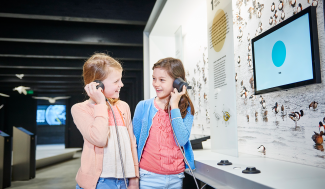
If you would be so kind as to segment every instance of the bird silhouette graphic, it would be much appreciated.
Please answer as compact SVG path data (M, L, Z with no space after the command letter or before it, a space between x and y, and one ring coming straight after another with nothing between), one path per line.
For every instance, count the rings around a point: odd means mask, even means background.
M314 135L312 135L311 139L312 137L312 139L315 143L315 144L319 145L323 143L323 139L322 136L325 135L323 131L320 131L320 133L318 133L314 131Z
M22 94L27 95L27 91L25 90L30 89L30 87L20 86L18 87L16 87L12 90L15 91L19 92L19 94L24 93Z
M20 79L22 79L24 76L24 74L15 74L17 78L18 77Z
M312 107L314 111L317 107L318 105L318 102L314 101L310 103L309 108L310 109Z
M277 114L279 111L278 107L278 103L276 101L275 106L272 107L272 110L275 110L275 114Z
M69 96L61 96L52 98L50 97L40 97L32 96L32 98L40 100L48 100L50 104L51 102L52 104L56 102L56 100L67 99L71 97Z
M295 123L295 127L297 127L297 121L301 120L300 119L304 114L303 110L300 110L300 112L290 112L292 113L288 114L289 118L293 120Z
M266 150L266 149L264 145L262 145L257 148L258 152L263 153L265 156Z
M6 94L0 93L0 96L5 97L9 97L11 96Z

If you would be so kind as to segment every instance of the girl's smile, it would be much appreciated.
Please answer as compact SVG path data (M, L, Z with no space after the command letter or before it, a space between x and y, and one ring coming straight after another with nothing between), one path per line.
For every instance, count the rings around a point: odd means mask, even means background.
M160 99L164 99L170 96L170 94L173 90L173 83L174 79L170 76L168 74L166 70L162 68L155 68L153 71L153 76L152 74L153 79L153 83L152 84L156 91L157 97Z

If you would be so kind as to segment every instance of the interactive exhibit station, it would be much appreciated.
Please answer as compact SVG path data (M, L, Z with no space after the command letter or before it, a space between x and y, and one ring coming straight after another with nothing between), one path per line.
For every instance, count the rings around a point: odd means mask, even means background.
M282 1L236 0L230 1L220 0L192 1L179 0L175 1L157 1L144 31L144 99L155 98L155 92L152 86L152 65L160 59L167 57L181 58L186 72L186 80L192 88L187 91L196 109L191 134L196 136L203 135L211 137L211 144L203 145L203 149L194 151L196 169L194 173L197 179L211 188L296 188L323 187L323 176L325 172L325 154L323 144L323 139L325 116L325 102L323 96L325 92L324 80L325 50L323 1L289 1ZM188 174L184 181L184 186L192 180ZM195 184L189 184L184 188L196 188Z

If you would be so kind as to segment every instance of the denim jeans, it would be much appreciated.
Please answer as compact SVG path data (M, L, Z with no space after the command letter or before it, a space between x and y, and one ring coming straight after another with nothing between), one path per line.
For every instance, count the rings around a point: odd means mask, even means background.
M183 172L178 174L170 175L163 175L150 172L146 170L140 168L140 189L182 189L183 179L185 177Z
M120 178L99 178L97 184L96 189L126 189L125 183L123 177L122 179ZM77 183L76 188L77 189L83 189ZM127 185L129 184L127 178Z

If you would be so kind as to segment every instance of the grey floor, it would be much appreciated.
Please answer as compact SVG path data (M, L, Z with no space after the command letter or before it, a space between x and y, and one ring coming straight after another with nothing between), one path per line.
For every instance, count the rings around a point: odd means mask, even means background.
M15 181L11 183L11 187L8 188L12 189L10 188L17 189L66 189L75 188L76 184L75 179L76 174L80 166L80 160L81 152L77 152L74 156L74 158L70 160L57 164L40 169L36 170L36 177L33 179L26 181Z

